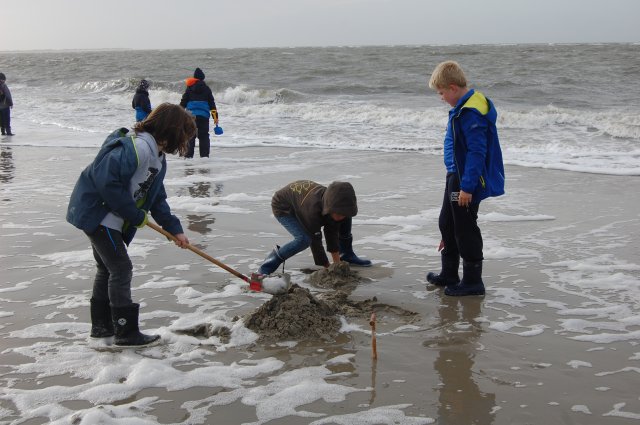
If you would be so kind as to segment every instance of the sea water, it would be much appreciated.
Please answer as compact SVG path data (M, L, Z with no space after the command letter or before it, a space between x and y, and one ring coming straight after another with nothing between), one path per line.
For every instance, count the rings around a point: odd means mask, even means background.
M6 74L15 99L13 137L0 138L0 233L1 237L0 334L0 423L178 423L308 423L313 424L544 423L615 424L640 418L637 382L640 349L638 230L639 120L638 45L516 45L502 46L398 47L0 53L0 70ZM178 102L193 68L202 67L217 100L224 135L215 138L212 158L183 160L171 156L166 185L172 210L179 216L193 244L242 272L255 271L274 244L286 241L286 232L270 215L269 201L274 190L294 178L351 179L358 188L359 213L353 222L357 253L373 260L352 300L375 297L390 309L378 308L378 363L371 361L368 319L344 318L336 343L286 341L261 344L237 317L264 303L269 294L247 291L245 282L172 245L150 229L142 229L128 250L134 261L133 298L140 303L143 331L161 334L164 346L117 352L95 350L85 342L90 329L88 308L94 264L87 238L64 220L68 197L80 170L89 163L108 132L134 123L131 99L140 77L151 80L151 103ZM507 196L483 202L479 219L483 232L487 297L459 300L425 286L424 275L438 266L438 220L443 182L442 143L448 107L426 86L432 68L446 58L461 62L472 84L496 103L507 170ZM314 264L308 250L285 263L294 283L304 284L304 268ZM414 323L396 315L400 307L420 314ZM565 195L580 191L576 201Z
M440 156L448 108L428 86L430 74L439 61L457 60L465 70L470 85L493 100L498 110L498 126L506 164L616 175L640 175L640 86L635 82L640 74L640 44L576 44L568 45L480 45L174 50L133 51L129 50L21 52L0 52L0 67L14 96L13 128L19 137L37 129L52 135L44 141L15 137L10 143L61 145L78 144L99 146L108 132L119 127L130 127L135 119L131 101L137 84L142 77L150 81L151 105L180 101L187 79L196 67L202 68L215 97L225 136L214 138L215 145L232 147L261 146L300 146L383 151L409 151ZM57 128L83 133L82 142L55 137Z

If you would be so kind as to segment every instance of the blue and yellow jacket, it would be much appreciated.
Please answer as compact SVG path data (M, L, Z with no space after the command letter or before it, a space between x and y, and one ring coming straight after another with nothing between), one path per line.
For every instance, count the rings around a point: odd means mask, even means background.
M187 87L181 99L180 105L188 110L195 116L209 117L210 113L213 116L217 116L217 111L215 101L211 89L207 86L205 82L196 78L187 78L186 83Z
M137 205L130 192L129 185L131 179L138 167L138 157L134 141L135 134L128 134L127 128L121 128L109 134L93 162L83 170L71 194L66 217L67 221L76 227L88 233L94 233L107 214L111 211L126 220L121 233L125 243L129 244L135 235L136 227L144 222L148 210L152 216L165 230L175 235L183 232L179 219L171 214L163 181L167 168L166 159L162 159L162 167L147 193L146 197L141 205Z
M471 89L460 99L455 107L450 110L445 142L445 163L448 171L458 173L461 190L472 194L472 202L477 203L488 197L504 195L505 176L501 150L496 126L497 112L492 102L481 93Z

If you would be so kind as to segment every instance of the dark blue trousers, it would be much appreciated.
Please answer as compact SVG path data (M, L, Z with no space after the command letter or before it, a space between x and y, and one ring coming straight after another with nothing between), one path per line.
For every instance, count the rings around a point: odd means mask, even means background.
M109 300L111 307L124 307L132 305L131 292L131 286L133 266L127 251L127 247L122 238L121 232L101 226L92 234L86 234L90 239L97 268L94 280L92 297L99 302Z
M460 192L460 184L457 173L447 173L444 197L439 219L439 227L444 244L444 248L441 253L444 257L461 258L465 261L472 262L483 260L483 242L481 233L477 223L479 203L472 203L467 207L459 207L456 195Z
M0 109L0 126L4 131L9 132L11 129L11 123L10 108L6 108Z
M209 117L204 117L196 115L195 117L197 129L197 137L199 141L199 151L200 157L209 157L210 151L209 121ZM189 141L187 154L184 156L187 158L191 158L194 156L195 146L195 142L196 136Z

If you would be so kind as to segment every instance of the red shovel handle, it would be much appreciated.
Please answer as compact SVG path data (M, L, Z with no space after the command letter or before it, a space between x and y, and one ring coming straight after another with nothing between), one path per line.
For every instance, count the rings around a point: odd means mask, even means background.
M198 255L230 273L246 282L251 283L248 277L210 256L199 249L189 244L185 247ZM148 226L172 240L177 242L177 238L173 235L154 223L148 221L147 226Z

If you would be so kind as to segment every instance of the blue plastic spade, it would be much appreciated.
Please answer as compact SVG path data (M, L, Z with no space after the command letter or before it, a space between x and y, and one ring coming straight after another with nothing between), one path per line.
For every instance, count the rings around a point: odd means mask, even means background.
M216 125L214 129L214 133L217 135L222 135L223 133L223 129L217 125Z

